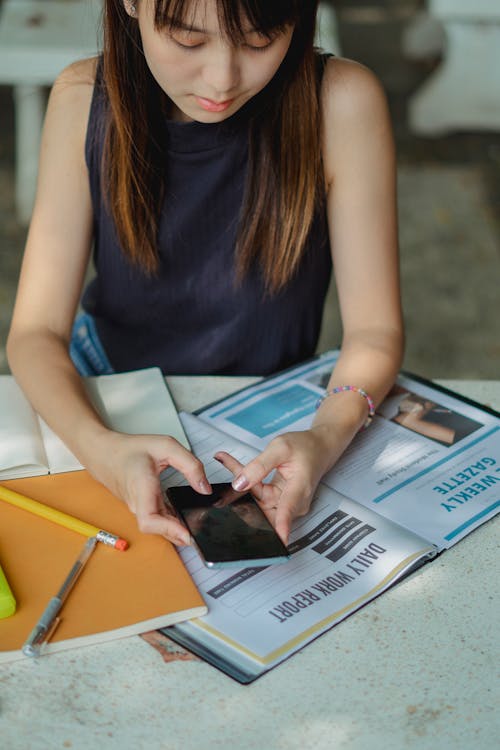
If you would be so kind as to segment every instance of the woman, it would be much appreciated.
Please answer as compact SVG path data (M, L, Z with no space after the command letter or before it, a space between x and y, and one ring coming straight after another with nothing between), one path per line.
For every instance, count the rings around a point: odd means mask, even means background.
M316 345L332 259L342 316L342 352L329 384L331 396L322 401L310 430L281 436L245 468L224 453L217 457L235 474L235 489L254 489L272 515L277 530L286 542L293 518L306 512L320 477L331 468L391 386L401 362L403 340L398 280L394 151L385 98L373 74L351 61L319 57L313 47L317 2L297 0L105 0L103 58L75 64L61 74L51 93L42 143L37 194L8 345L10 367L36 409L97 479L128 504L143 531L161 534L178 544L190 542L186 530L165 511L157 475L169 464L179 469L198 492L211 491L202 464L170 437L117 435L104 426L87 400L79 375L157 365L166 373L268 373L312 355ZM93 242L97 275L83 295L84 316L71 331ZM263 487L259 482L275 468L272 484Z

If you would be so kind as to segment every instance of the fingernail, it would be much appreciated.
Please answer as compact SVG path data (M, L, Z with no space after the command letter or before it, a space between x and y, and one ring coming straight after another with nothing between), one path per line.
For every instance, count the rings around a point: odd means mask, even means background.
M216 455L214 455L213 458L220 463L223 464L223 462L221 458L220 458Z
M233 489L237 491L242 491L246 489L249 485L249 482L247 478L242 474L233 480L232 485Z
M212 490L210 485L206 479L202 479L199 483L199 487L202 493L207 494L211 494Z
M191 538L189 534L185 534L187 535L179 535L176 539L176 543L180 545L181 546L189 546L191 542Z

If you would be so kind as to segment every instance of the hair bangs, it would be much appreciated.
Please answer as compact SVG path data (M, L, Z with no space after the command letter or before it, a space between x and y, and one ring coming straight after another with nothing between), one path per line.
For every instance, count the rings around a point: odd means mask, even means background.
M227 38L238 43L244 41L245 35L252 31L271 37L282 32L287 26L298 23L301 14L300 10L301 0L215 0L221 33ZM170 30L183 27L195 27L194 20L196 12L199 6L204 4L207 0L156 0L154 15L154 21L157 28L166 28Z

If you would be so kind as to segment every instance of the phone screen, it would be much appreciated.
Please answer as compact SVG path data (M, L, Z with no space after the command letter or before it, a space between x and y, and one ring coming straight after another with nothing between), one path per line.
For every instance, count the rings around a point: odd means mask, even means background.
M212 495L201 495L188 486L171 487L166 491L169 501L190 532L207 566L212 567L241 566L249 563L263 565L285 561L289 559L288 551L254 498L250 493L237 493L229 483L212 484Z

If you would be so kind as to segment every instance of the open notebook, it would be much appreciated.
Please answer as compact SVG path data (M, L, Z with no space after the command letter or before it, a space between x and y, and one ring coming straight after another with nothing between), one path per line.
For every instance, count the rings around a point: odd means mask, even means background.
M117 431L134 434L164 434L173 436L185 446L189 447L172 398L159 368L149 368L132 372L83 378L88 393L94 405L106 423ZM75 457L32 408L14 378L9 375L1 375L0 383L0 480L72 471L83 468Z

